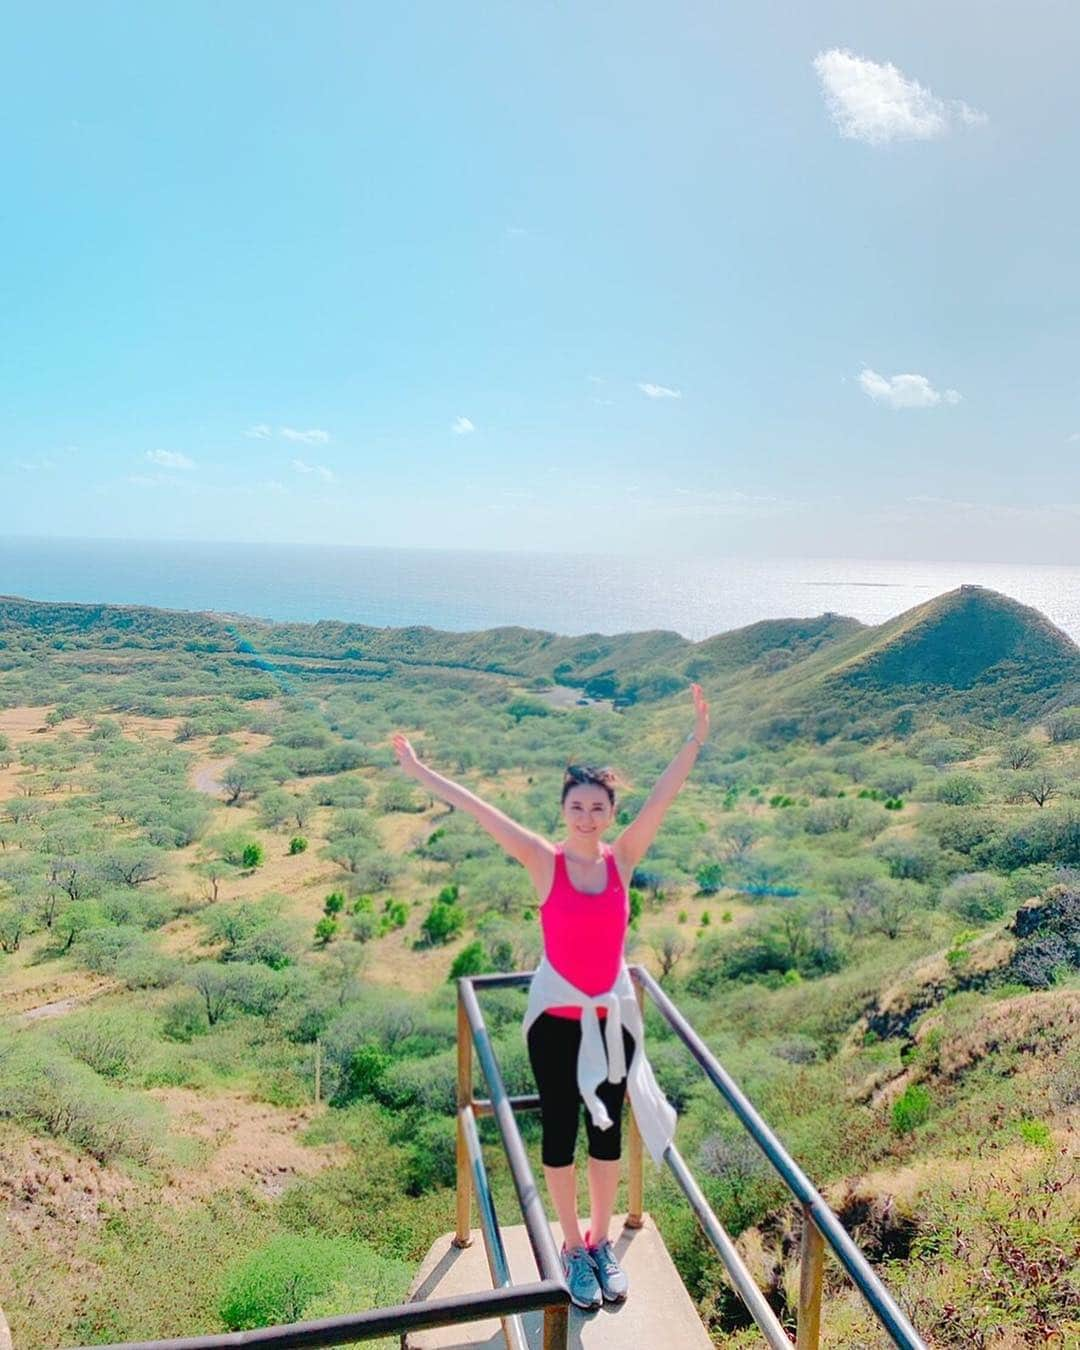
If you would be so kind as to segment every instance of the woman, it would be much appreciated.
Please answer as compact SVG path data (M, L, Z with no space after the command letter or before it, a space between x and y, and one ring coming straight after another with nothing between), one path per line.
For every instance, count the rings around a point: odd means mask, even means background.
M566 838L555 845L419 761L408 739L400 731L393 736L394 751L404 771L438 796L471 815L529 874L539 898L545 953L533 982L525 1025L529 1054L541 1101L544 1176L563 1231L562 1259L572 1299L581 1308L626 1298L629 1282L617 1262L607 1233L618 1187L622 1106L629 1083L632 1105L653 1158L659 1161L674 1124L674 1112L659 1092L643 1051L640 1017L622 952L629 918L628 885L633 872L650 847L666 811L686 779L709 730L708 705L698 684L691 685L696 714L694 730L656 783L637 816L609 846L602 837L615 820L614 774L609 769L569 766L561 795ZM579 1228L574 1152L582 1101L586 1106L590 1224L584 1235ZM603 1049L597 1027L603 1022Z

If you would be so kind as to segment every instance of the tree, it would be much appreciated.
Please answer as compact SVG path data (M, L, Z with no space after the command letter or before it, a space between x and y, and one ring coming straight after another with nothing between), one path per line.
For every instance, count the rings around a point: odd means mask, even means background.
M203 999L209 1025L213 1027L223 1016L233 1001L228 973L214 962L200 962L194 966L187 977L187 981L200 995Z
M9 738L0 732L0 768L7 768L11 761L11 744Z
M1056 744L1080 739L1080 707L1075 706L1062 709L1048 717L1046 724L1051 741Z
M869 931L882 933L891 940L895 940L903 931L911 910L917 907L921 894L917 883L889 878L881 880L871 888L865 900L864 914Z
M161 876L163 870L161 856L150 850L135 848L112 851L103 860L100 871L104 880L110 884L123 885L134 888L156 879Z
M224 860L209 860L192 865L197 876L203 879L206 889L206 898L214 904L219 900L221 883L232 870Z
M650 944L660 965L660 981L665 980L688 949L688 942L682 933L672 927L665 927L656 934Z
M105 917L95 901L74 901L65 906L57 915L54 924L53 930L57 937L66 939L60 951L65 952L72 947L79 936L93 927L101 926L106 922Z
M18 950L22 937L32 931L31 907L25 899L20 898L13 900L0 900L0 950L7 953L12 953Z
M1006 744L1001 753L1001 766L1017 771L1033 768L1038 760L1039 752L1035 744L1030 741L1022 739L1015 739Z
M258 779L250 764L241 759L237 759L222 772L221 783L228 793L227 805L237 804L242 796L256 792Z
M336 1004L340 1007L359 993L361 986L359 975L367 960L367 954L362 947L346 944L337 944L330 955L329 964L330 979L337 987Z
M1060 781L1047 770L1038 770L1024 775L1018 781L1017 787L1023 798L1030 800L1041 808L1061 792Z

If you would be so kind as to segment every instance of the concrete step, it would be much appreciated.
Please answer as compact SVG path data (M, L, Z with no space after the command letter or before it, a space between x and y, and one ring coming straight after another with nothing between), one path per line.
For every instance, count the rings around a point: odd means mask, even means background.
M630 1292L626 1300L587 1313L571 1305L569 1345L576 1350L640 1347L644 1350L711 1350L712 1343L681 1281L660 1234L646 1212L642 1229L625 1228L625 1214L615 1215L610 1230L618 1260L628 1276ZM453 1233L445 1234L434 1243L409 1289L409 1301L491 1289L491 1282L480 1229L472 1229L472 1246L461 1249L452 1246ZM407 1333L403 1340L404 1350L467 1350L475 1346L504 1350L505 1343L498 1318ZM513 1281L527 1284L539 1278L524 1224L501 1229ZM542 1311L522 1314L522 1325L530 1350L542 1344ZM557 1249L562 1245L561 1227L551 1224Z

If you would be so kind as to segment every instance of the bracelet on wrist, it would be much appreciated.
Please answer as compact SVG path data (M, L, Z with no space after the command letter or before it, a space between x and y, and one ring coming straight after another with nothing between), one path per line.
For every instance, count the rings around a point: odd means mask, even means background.
M686 736L686 743L694 742L700 749L704 745L704 741L698 739L693 731Z

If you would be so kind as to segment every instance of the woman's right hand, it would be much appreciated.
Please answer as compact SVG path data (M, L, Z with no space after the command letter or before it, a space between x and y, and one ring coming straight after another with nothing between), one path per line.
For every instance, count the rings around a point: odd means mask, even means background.
M408 738L402 732L395 732L392 737L392 743L395 754L402 769L410 776L415 777L420 766L420 762Z

